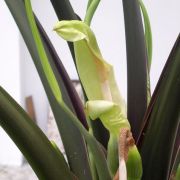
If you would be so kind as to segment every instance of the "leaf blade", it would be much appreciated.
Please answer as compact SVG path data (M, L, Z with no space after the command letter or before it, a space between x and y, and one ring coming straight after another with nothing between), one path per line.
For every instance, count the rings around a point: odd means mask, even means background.
M41 61L42 67L45 73L45 75L49 84L50 88L58 102L62 102L62 97L61 92L56 79L48 61L48 58L46 54L40 37L39 32L36 25L33 14L31 5L30 0L25 0L25 5L27 17L28 19L32 34L33 35L37 50Z
M148 57L148 71L150 72L151 65L152 61L152 35L150 21L148 14L148 13L144 4L142 0L139 0L139 4L142 12L144 21L145 35L146 44Z
M137 140L142 124L143 117L147 108L147 58L145 44L144 34L142 22L139 5L137 0L123 0L124 17L125 25L126 42L127 66L128 89L127 106L128 119L131 125L133 137Z
M179 95L180 85L179 81L180 75L179 71L180 67L180 36L179 36L172 50L164 69L159 81L152 98L149 109L145 118L146 122L143 133L145 133L145 137L138 142L143 144L140 147L141 154L143 162L144 172L143 177L153 179L168 179L170 171L170 166L174 144L175 142L176 135L180 121L179 115L179 111L180 105L179 106L180 93ZM156 139L156 141L153 140Z
M2 87L0 87L0 123L3 128L8 134L18 147L25 156L28 161L35 172L40 179L51 179L58 180L59 178L68 179L73 179L71 174L62 154L59 152L58 154L56 151L43 133L34 123L28 116L24 110L8 95ZM51 166L51 168L48 167ZM61 171L58 170L61 169Z

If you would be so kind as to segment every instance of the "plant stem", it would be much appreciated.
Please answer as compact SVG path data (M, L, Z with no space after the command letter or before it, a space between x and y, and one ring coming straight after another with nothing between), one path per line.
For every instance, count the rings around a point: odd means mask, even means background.
M90 26L91 22L91 21L96 10L100 2L100 0L89 0L86 13L84 21L86 24Z

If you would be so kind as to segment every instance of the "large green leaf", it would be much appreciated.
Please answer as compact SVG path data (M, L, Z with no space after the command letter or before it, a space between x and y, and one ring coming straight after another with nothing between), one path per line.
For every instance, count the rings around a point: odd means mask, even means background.
M174 145L177 132L180 121L180 88L180 70L179 72L180 66L180 36L179 36L174 46L168 59L159 81L156 88L149 106L149 108L145 117L145 122L143 131L141 133L141 137L139 141L142 145L139 144L143 163L143 179L168 179L170 171L171 161L173 150Z
M2 87L0 87L0 124L7 133L16 144L28 161L37 175L39 179L49 180L52 179L54 180L65 179L69 180L72 179L72 175L68 167L62 154L55 149L47 138L39 128L35 124L29 117L23 109L8 95Z
M49 85L43 70L36 47L28 22L23 1L21 0L11 1L13 0L5 0L22 34L26 44L32 57L32 58L37 69L47 95L51 106L59 129L65 149L70 167L72 171L76 174L76 176L82 179L85 177L91 179L91 177L88 159L87 154L86 146L82 136L81 135L77 128L69 121L67 121L67 117L63 112L59 113L59 109L57 107L58 104L55 99ZM59 81L64 101L69 99L67 92L65 90L63 82L60 76L59 77L56 69L56 78L58 78L58 83ZM44 43L49 62L50 60L52 65L53 63L52 57L47 47ZM72 137L75 138L72 142ZM65 95L66 97L65 99L64 97ZM81 170L83 169L84 171Z
M133 136L136 141L139 134L142 125L142 121L146 110L147 108L147 56L145 42L143 27L139 5L138 0L123 0L124 17L125 23L126 42L127 62L127 85L128 83L127 107L128 119L131 125Z

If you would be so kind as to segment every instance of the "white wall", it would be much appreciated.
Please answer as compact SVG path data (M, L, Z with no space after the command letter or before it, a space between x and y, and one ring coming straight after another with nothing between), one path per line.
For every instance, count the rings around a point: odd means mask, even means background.
M20 40L20 46L18 39L18 31L14 22L8 10L5 5L4 1L0 1L0 25L1 23L0 34L0 83L15 99L22 104L25 96L32 94L34 94L35 106L40 126L45 130L46 128L43 122L46 121L48 107L44 92L42 87L39 83L39 79L25 47L22 40ZM92 28L96 35L100 48L105 59L110 63L114 65L115 75L121 91L124 97L126 97L126 61L125 38L123 13L121 0L116 0L112 1L102 0L92 22ZM174 42L178 35L180 28L180 15L179 10L180 4L180 0L162 0L156 1L144 0L149 13L152 26L153 38L153 58L151 76L152 88L153 90ZM57 36L52 30L54 25L58 21L49 0L48 1L32 0L34 10L45 28L57 50L71 78L76 79L77 77L71 56L66 42ZM83 18L85 13L86 5L87 1L81 0L71 0L73 6L76 12ZM0 134L0 148L1 146L0 153L6 151L6 154L9 158L13 151L8 152L12 144L6 141L6 138ZM20 88L19 69L21 69L21 88ZM0 162L2 162L2 158L0 155ZM21 66L19 63L19 56L20 58ZM6 69L11 68L9 72ZM20 98L20 89L22 93ZM21 50L19 53L19 47Z
M19 33L15 23L14 22L4 1L0 1L0 27L1 25L0 32L0 86L1 86L7 91L15 98L17 102L20 102L20 84L19 57ZM9 137L6 134L0 126L0 164L8 164L19 165L22 157L21 154Z
M47 129L47 125L48 109L49 109L48 105L48 101L46 95L39 77L33 62L29 53L21 36L20 37L20 45L19 43L20 51L20 71L21 75L20 79L21 83L20 89L21 87L21 104L25 109L25 100L28 96L32 96L33 100L34 109L35 109L36 120L41 129L42 129L45 133Z

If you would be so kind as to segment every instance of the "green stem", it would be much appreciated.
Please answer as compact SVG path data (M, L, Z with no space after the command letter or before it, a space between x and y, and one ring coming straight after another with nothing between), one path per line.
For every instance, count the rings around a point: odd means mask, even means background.
M91 21L96 10L100 2L100 0L89 0L86 13L84 21L86 24L90 26L91 22Z
M87 6L87 11L88 9L91 4L91 2L94 0L89 0Z
M118 160L118 139L116 135L110 134L110 138L108 144L108 151L107 158L108 166L110 170L113 177L114 177L118 168L119 163Z

